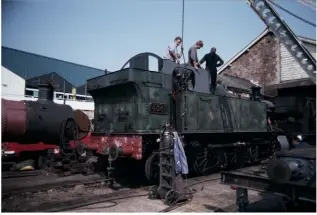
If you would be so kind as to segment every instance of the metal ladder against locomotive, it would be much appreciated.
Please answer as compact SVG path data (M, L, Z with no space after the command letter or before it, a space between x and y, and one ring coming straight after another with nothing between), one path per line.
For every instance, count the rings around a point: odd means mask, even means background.
M165 124L160 139L158 139L160 149L157 153L159 154L159 184L152 187L149 193L149 199L165 199L165 204L170 205L177 197L175 192L173 188L173 180L175 177L175 171L173 155L173 140L170 131L169 124Z
M188 175L188 169L180 164L183 162L181 160L186 163L188 162L186 156L176 161L181 163L176 164L175 155L175 148L181 151L183 150L179 149L183 147L183 141L180 136L169 123L165 123L160 137L157 141L160 143L158 152L153 152L159 154L159 184L152 187L149 193L149 199L165 199L164 203L169 206L172 206L182 201L183 203L191 198L191 192L186 185L186 183L183 178L183 173ZM180 73L179 74L178 78L173 80L173 93L170 94L172 100L179 96L188 89L188 82L191 71L185 68L185 71ZM182 169L177 171L177 170L176 165Z
M291 54L297 61L303 69L316 85L316 60L311 54L302 44L294 33L290 28L280 17L274 9L270 4L270 0L247 0L248 4L265 23L268 27L274 34L283 44Z
M164 203L169 206L171 206L183 200L187 199L184 180L183 182L182 174L176 174L175 168L174 149L174 138L176 138L175 134L172 130L171 126L169 124L165 124L160 139L158 140L160 145L159 148L161 149L157 152L159 155L159 184L152 187L149 193L149 199L164 199Z

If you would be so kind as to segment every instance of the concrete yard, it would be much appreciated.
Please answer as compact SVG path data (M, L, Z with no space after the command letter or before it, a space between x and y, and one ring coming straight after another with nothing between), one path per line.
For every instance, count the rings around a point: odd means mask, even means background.
M193 200L189 203L170 212L214 212L212 211L221 212L231 212L236 211L235 200L235 190L233 190L228 186L220 184L220 179L216 180L193 186L193 188L197 191L194 195ZM139 197L128 199L119 200L114 202L107 202L76 209L70 212L159 212L167 207L162 200L149 200L147 196ZM283 208L281 204L281 199L278 197L267 194L267 196L254 191L249 191L249 200L252 202L249 208L250 211L258 212L273 211L283 211ZM220 174L214 174L215 178L220 177ZM118 205L113 206L116 202Z

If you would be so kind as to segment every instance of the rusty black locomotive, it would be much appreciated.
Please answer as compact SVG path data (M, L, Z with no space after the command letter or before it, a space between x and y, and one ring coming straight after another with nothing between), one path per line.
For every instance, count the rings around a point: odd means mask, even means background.
M94 130L91 134L91 142L97 144L99 153L110 156L119 160L139 161L145 168L145 174L149 180L154 178L157 172L156 166L158 158L152 152L158 149L159 145L156 141L159 137L163 125L167 123L172 125L173 129L181 134L190 168L192 173L201 174L209 174L220 169L240 167L248 163L253 163L269 156L275 149L276 145L268 125L268 113L274 105L261 101L259 96L260 88L254 88L250 99L241 99L228 95L221 84L215 89L210 89L207 71L201 69L197 71L193 68L186 65L179 65L163 59L153 53L142 53L133 57L118 71L110 73L88 80L87 85L88 92L92 95L95 103ZM149 56L156 58L158 62L158 70L154 71L149 71Z
M53 84L48 81L47 82L39 85L39 97L37 101L14 101L2 99L2 143L8 142L22 144L31 144L33 150L28 150L19 157L12 157L13 160L33 159L38 160L37 163L41 163L42 168L43 158L47 156L48 146L46 150L41 149L43 144L47 144L52 146L56 146L56 148L52 148L63 154L62 159L68 158L67 154L73 155L73 149L70 150L70 141L77 141L87 136L90 128L90 122L88 116L79 110L74 110L68 105L62 104L58 104L53 101L54 89Z
M56 145L63 144L63 139L72 140L85 137L88 134L90 125L89 120L82 112L73 110L69 105L64 105L53 103L54 87L50 82L39 85L39 97L37 101L14 101L2 99L2 142L18 142L21 144L27 144L39 142L44 142L47 144L52 144Z

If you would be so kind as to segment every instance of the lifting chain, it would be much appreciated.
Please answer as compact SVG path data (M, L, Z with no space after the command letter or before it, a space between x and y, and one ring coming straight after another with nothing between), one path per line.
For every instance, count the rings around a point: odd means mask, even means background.
M185 7L185 0L182 0L182 33L181 37L182 39L182 43L181 50L184 63L186 69L186 63L184 55L184 49L183 51L184 47L183 49L184 39L184 23Z
M185 0L182 0L182 36L181 34L182 38L183 42L184 40L184 36L183 38L184 34L184 17L185 9L184 11L185 7Z

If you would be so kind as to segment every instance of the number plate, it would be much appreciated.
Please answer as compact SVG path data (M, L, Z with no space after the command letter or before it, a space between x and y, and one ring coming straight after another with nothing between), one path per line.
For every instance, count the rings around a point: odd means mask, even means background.
M164 104L152 103L150 105L150 113L153 114L162 115L166 115L168 111L168 106Z

